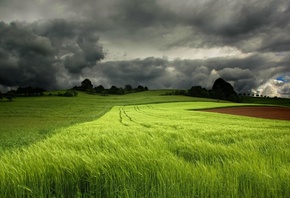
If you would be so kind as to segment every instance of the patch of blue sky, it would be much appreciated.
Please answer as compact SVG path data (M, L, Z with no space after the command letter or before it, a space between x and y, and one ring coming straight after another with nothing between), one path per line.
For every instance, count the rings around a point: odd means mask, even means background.
M285 74L287 75L282 75L276 78L276 80L278 80L284 82L290 82L290 74Z

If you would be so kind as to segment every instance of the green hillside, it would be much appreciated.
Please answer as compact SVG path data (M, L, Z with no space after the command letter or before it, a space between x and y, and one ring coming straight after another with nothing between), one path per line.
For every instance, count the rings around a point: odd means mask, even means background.
M270 120L197 111L190 111L199 109L243 105L249 105L180 96L160 96L165 91L151 91L120 96L108 96L104 97L79 93L78 97L70 98L57 97L17 98L13 103L0 102L2 154L0 156L0 197L187 197L290 197L290 142L289 121Z

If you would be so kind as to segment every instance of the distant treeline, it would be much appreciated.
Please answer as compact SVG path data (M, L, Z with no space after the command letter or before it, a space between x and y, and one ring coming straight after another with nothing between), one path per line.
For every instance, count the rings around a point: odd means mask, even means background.
M214 83L211 90L207 90L207 89L200 86L193 86L187 90L178 90L166 93L166 95L183 95L195 97L210 98L221 100L226 100L234 102L241 102L241 99L234 90L231 84L227 82L223 79L219 77ZM145 87L140 85L134 88L130 85L125 85L125 87L120 87L112 86L108 89L106 89L101 85L94 87L89 79L86 79L81 82L81 86L76 86L68 90L63 93L54 94L50 93L47 95L54 95L58 96L73 97L78 95L77 91L85 92L91 94L99 94L105 96L111 94L115 94L120 95L137 92L147 91L149 87ZM27 87L20 87L16 90L12 90L4 94L0 94L0 99L6 98L10 101L17 96L42 96L46 90L36 87L34 88L29 86Z
M194 97L210 98L220 100L226 100L234 102L240 102L243 100L237 94L234 90L231 84L227 82L223 79L219 77L214 83L211 90L207 90L207 89L200 86L192 86L190 89L186 90L177 90L170 92L166 93L166 95L184 95Z
M0 99L4 99L5 98L11 101L16 97L27 96L42 96L46 90L43 89L38 87L33 87L30 86L26 87L20 87L16 90L11 90L6 93L1 93L0 91Z
M145 87L140 85L135 88L134 88L130 85L125 85L125 87L124 88L120 87L112 86L108 89L105 88L101 85L94 87L89 79L86 79L81 82L81 86L76 86L63 92L61 92L55 93L51 92L46 95L51 96L56 96L73 97L77 96L79 91L85 92L91 94L99 94L105 96L109 95L110 94L120 95L137 92L147 91L149 87ZM37 96L43 96L47 90L37 87L33 87L30 86L26 87L20 87L16 90L11 90L6 93L1 93L0 91L0 100L5 99L9 100L7 101L12 101L14 97Z
M139 85L138 87L134 88L130 85L125 85L125 88L113 86L110 87L112 88L106 89L101 85L94 87L89 79L84 79L86 80L82 81L81 86L76 86L72 88L72 90L83 91L92 94L99 94L103 95L114 94L121 95L130 93L146 91L148 90L148 87L146 87Z

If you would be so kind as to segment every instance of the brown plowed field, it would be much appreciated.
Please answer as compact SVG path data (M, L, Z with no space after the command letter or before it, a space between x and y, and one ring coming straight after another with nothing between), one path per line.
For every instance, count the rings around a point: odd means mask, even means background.
M286 120L290 120L290 108L277 107L269 106L258 106L260 107L254 106L256 107L235 107L219 108L203 110L209 112L214 112L228 114L245 116L262 118L273 119Z

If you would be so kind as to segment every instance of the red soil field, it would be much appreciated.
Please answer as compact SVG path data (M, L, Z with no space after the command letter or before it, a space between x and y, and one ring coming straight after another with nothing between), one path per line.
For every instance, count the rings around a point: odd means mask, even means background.
M290 122L290 108L279 107L269 106L262 106L256 107L258 106L252 107L248 107L250 106L246 107L237 107L221 108L217 108L204 110L204 111L209 112L214 112L228 114L245 116L261 118L273 119L284 120L289 120Z

